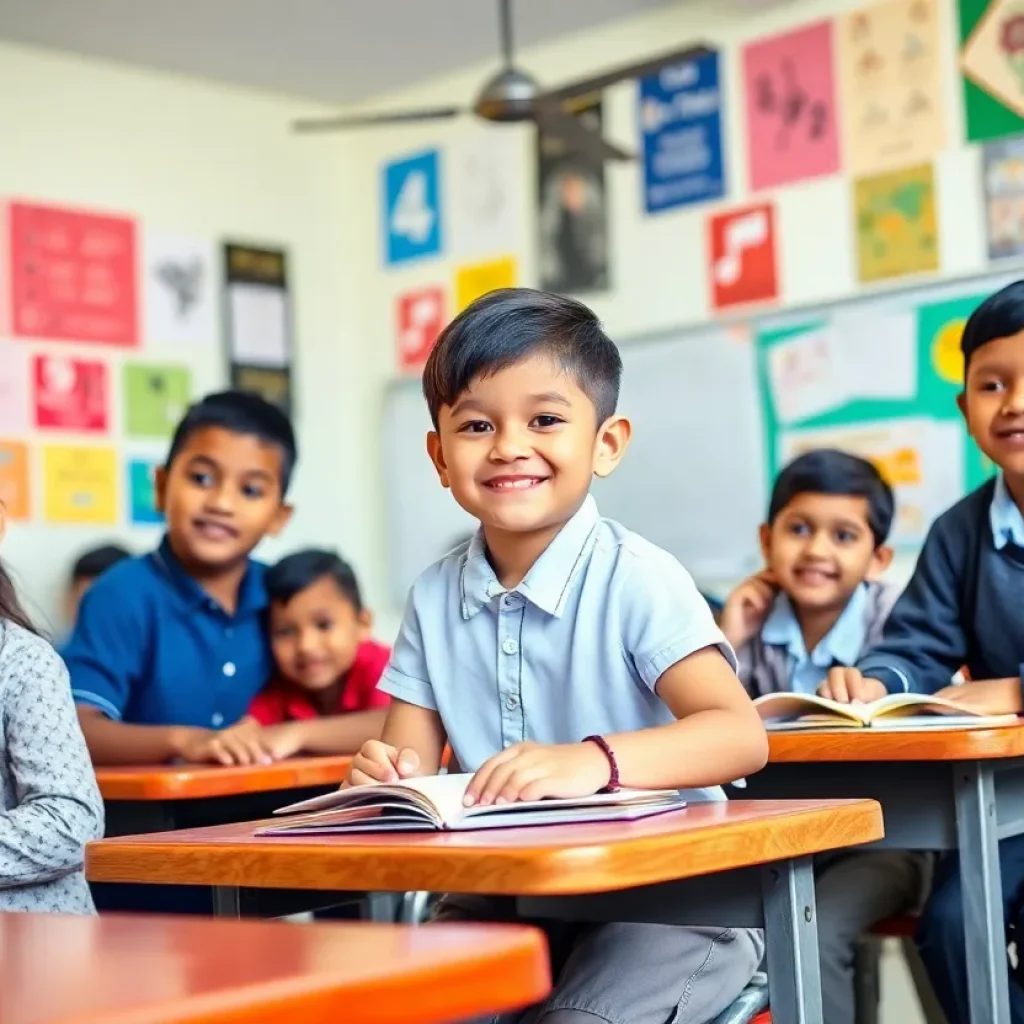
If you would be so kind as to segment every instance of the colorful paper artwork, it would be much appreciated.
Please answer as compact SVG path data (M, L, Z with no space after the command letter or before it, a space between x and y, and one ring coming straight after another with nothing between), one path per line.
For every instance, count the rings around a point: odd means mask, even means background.
M854 182L854 200L859 280L864 283L911 274L939 270L938 228L933 167L927 164L903 170L859 179Z
M822 22L751 44L743 50L750 188L759 190L835 173L839 168L839 146L831 22Z
M29 427L29 407L31 391L30 382L30 362L29 355L25 348L16 344L0 343L0 436L19 436L25 434Z
M34 421L37 428L81 432L103 432L109 428L109 385L106 364L100 361L49 355L36 355L33 360Z
M415 290L399 296L396 301L397 353L398 369L403 372L412 372L422 369L432 348L445 324L445 289L439 285Z
M126 463L127 490L129 501L129 521L134 525L155 525L163 522L163 517L156 506L155 473L160 463L150 459L131 459Z
M772 301L778 298L779 291L776 256L774 207L770 204L761 204L710 217L708 226L710 263L709 274L712 285L712 307L717 310L751 303Z
M31 516L30 472L28 447L24 442L4 440L0 442L0 509L5 519L13 521L28 520Z
M186 366L129 363L124 366L123 389L125 408L124 417L125 431L129 436L145 438L169 438L191 401L191 372Z
M455 287L457 310L461 311L478 298L494 290L516 286L517 280L517 265L514 257L509 256L494 260L464 266L456 269L455 278Z
M211 346L217 343L219 331L218 289L219 285L214 244L209 241L146 232L145 241L145 286L146 340L148 345L184 345Z
M48 446L43 449L45 519L51 524L94 524L111 525L117 522L117 464L115 448L109 447Z
M988 256L991 260L1024 255L1024 137L988 142L983 150L983 184L987 231Z
M15 202L10 205L9 219L11 314L13 334L18 337L86 342L131 347L138 345L136 278L136 223L127 218Z
M1024 4L1019 0L959 0L958 10L961 47L959 61L964 83L965 116L968 141L983 141L1024 131Z

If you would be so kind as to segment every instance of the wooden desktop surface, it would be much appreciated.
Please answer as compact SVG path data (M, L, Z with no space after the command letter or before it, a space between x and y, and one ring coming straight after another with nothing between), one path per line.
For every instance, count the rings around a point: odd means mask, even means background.
M0 1018L4 1024L289 1024L443 1024L527 1005L544 997L550 988L547 950L542 934L529 928L462 925L423 928L365 923L311 925L130 915L94 918L0 913Z
M370 834L342 837L256 837L255 822L99 840L86 848L86 874L91 881L132 882L310 890L449 891L528 895L562 895L609 891L761 864L874 841L884 836L881 808L871 800L734 801L704 804L634 822L599 823L438 834Z
M226 766L185 764L97 768L96 774L102 796L108 800L144 801L182 800L239 795L316 786L340 784L346 776L351 758L346 756L288 758L269 765L243 766Z
M859 761L931 761L986 760L1024 756L1024 724L988 728L947 730L941 729L923 729L911 732L869 728L847 729L824 732L769 733L770 748L769 763Z

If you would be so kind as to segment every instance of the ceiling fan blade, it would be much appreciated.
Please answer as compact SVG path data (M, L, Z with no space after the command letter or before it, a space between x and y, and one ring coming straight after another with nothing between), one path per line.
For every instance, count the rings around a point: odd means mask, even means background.
M596 92L625 80L645 77L656 72L665 66L702 58L712 52L711 48L702 44L696 44L685 49L662 54L646 60L623 66L544 92L538 99L537 103L561 102Z
M325 132L355 128L382 126L423 121L450 119L467 112L466 108L454 107L441 107L441 108L388 112L373 114L297 120L291 125L294 131L300 133Z
M570 151L594 163L601 164L606 161L628 161L634 159L632 154L608 142L597 133L589 130L575 117L556 108L539 108L536 113L538 128L547 134L555 136L566 144Z

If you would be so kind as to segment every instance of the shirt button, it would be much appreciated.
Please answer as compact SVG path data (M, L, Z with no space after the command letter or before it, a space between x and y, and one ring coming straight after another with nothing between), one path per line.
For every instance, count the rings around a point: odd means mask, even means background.
M511 711L515 710L519 703L517 697L510 695L505 698L505 706L507 710Z
M224 716L220 713L216 713L212 716L211 720L213 727L218 728L223 724L224 720Z
M510 637L503 640L501 647L504 653L508 655L515 655L519 650L519 643L514 639Z
M505 607L514 608L518 606L519 602L519 598L517 594L509 593L503 596L502 601Z
M226 662L223 667L223 674L228 677L233 677L236 673L236 665L232 662Z

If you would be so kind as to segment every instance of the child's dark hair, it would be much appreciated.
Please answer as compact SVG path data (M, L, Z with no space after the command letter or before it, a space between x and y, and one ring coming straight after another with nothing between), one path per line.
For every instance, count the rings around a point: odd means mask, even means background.
M599 424L613 414L618 401L622 364L618 349L603 330L600 321L586 305L567 297L524 288L494 290L471 304L445 328L429 356L423 375L423 390L435 429L442 405L451 405L478 375L498 372L542 351L551 355L594 403Z
M890 533L894 512L894 496L891 488L873 464L866 460L842 451L827 449L817 449L799 456L782 469L776 479L769 504L768 523L773 523L786 506L799 495L808 493L866 498L868 505L868 521L877 548L885 543Z
M1006 286L985 299L974 311L968 319L963 332L960 346L964 361L965 375L972 356L980 347L996 339L1009 337L1024 331L1024 280L1018 280Z
M71 572L71 581L75 583L86 580L94 580L118 563L131 557L131 553L122 546L115 544L107 544L89 550L81 554L73 564Z
M20 602L14 584L5 567L0 563L0 618L23 628L38 635L38 631Z
M297 447L291 422L283 411L260 396L246 391L231 390L208 395L190 408L175 430L165 464L168 469L176 456L191 436L201 430L213 427L220 427L233 433L254 437L277 447L281 453L281 493L286 495L297 458Z
M360 590L354 569L335 552L322 549L305 549L284 557L266 572L265 585L270 601L286 605L300 592L322 579L331 578L345 599L349 601L357 612L361 612L363 608Z

